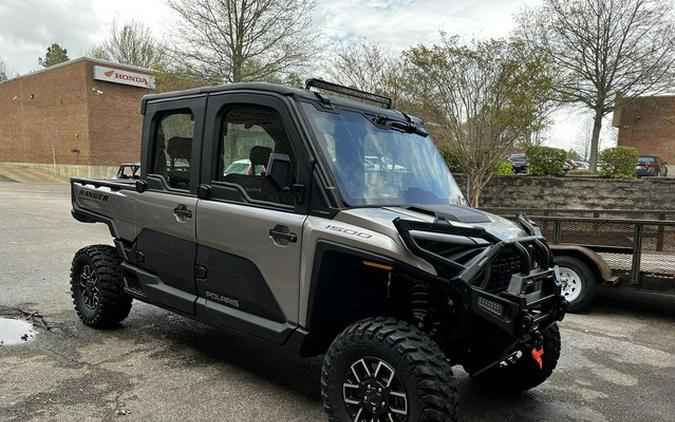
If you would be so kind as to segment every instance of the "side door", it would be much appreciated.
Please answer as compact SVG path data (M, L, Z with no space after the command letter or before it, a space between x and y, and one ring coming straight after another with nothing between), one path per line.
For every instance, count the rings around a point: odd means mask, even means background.
M196 251L196 215L198 199L196 194L198 186L206 96L199 96L191 98L147 103L143 133L146 140L143 147L141 177L147 184L146 190L137 196L135 213L138 235L135 244L135 254L137 265L145 272L138 277L143 292L152 302L186 314L194 315L197 295L194 279L194 270Z
M242 331L279 343L284 341L298 320L298 313L301 246L303 224L306 217L306 190L281 190L275 187L265 175L271 153L284 154L290 158L294 185L307 184L308 162L284 100L273 95L225 93L209 96L204 154L203 190L208 192L198 204L197 219L197 265L201 272L197 279L199 296L198 313L203 309L209 319L218 324Z

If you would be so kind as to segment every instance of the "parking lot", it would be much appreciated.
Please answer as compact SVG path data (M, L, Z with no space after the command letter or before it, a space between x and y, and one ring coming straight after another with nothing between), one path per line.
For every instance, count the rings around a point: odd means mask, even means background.
M0 181L0 316L27 319L36 325L36 338L16 345L0 345L0 421L47 420L130 420L313 421L324 420L318 389L321 359L297 359L274 347L254 340L238 338L136 301L129 318L117 329L106 331L89 330L77 321L68 293L68 271L74 251L88 244L111 242L106 226L77 223L70 215L70 196L66 185L32 185ZM599 304L588 314L568 316L562 323L563 351L558 368L549 381L538 388L522 395L505 395L482 390L457 367L462 420L485 421L505 420L522 421L672 421L675 414L675 309L668 299L655 306L649 299L629 300L614 292L605 292Z

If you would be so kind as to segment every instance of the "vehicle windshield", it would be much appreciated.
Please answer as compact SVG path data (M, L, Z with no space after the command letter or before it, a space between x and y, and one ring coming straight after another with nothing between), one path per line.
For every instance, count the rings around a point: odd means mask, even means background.
M304 103L304 108L319 142L322 152L334 175L343 198L349 206L392 206L432 204L446 204L467 205L463 195L430 137L379 126L374 123L363 113L343 109L340 113L319 111L313 104Z

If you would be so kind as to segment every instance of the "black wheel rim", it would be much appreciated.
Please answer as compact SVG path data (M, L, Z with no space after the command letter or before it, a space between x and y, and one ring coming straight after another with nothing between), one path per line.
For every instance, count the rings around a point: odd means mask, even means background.
M95 310L98 304L99 290L96 274L88 264L83 266L79 279L79 285L81 297L81 302L90 310Z
M408 400L405 388L393 367L380 358L368 356L355 361L348 367L343 386L343 398L348 413L354 422L403 422L408 420Z

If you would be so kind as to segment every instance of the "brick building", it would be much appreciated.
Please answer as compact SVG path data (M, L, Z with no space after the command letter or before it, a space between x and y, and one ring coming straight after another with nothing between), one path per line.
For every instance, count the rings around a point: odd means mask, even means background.
M619 106L614 110L613 125L619 129L618 138L618 145L635 147L643 155L654 155L659 156L669 164L675 164L675 95L662 95L658 96L641 97Z
M66 176L77 175L97 176L110 173L110 168L122 162L139 161L141 128L140 104L142 96L154 90L154 78L148 70L87 58L79 58L0 83L0 162L25 163Z

